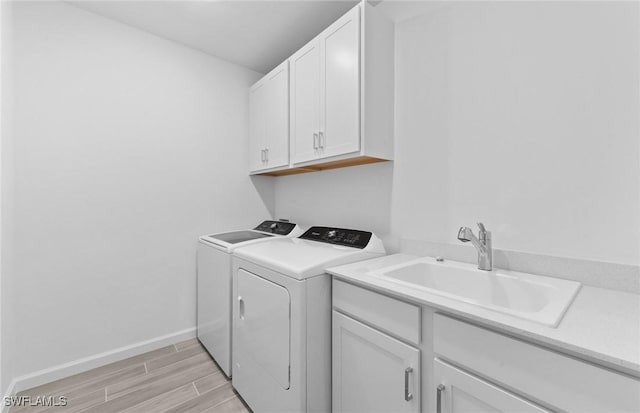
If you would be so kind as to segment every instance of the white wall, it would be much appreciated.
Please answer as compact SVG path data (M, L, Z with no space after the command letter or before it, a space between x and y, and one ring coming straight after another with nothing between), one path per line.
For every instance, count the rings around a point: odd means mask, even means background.
M11 255L12 211L9 202L13 190L12 153L10 142L12 119L11 113L12 105L12 71L10 58L12 53L12 6L11 2L1 1L0 6L0 396L5 396L13 376L14 346L13 313L11 309L13 296L12 291L10 261Z
M391 242L390 226L391 218L391 194L393 187L393 164L389 162L359 166L275 178L276 217L289 219L305 226L319 225L372 230L387 242Z
M198 234L254 225L272 212L271 180L250 179L247 173L248 87L259 74L62 3L21 3L14 5L15 97L15 273L14 278L17 355L14 374L18 376L195 326L195 245Z
M454 243L458 227L483 221L493 233L495 248L638 265L640 261L639 56L639 16L637 3L511 2L452 3L427 14L396 24L396 112L395 161L392 168L385 164L279 178L276 182L276 215L322 224L358 226L383 232L388 245L395 249L399 238Z

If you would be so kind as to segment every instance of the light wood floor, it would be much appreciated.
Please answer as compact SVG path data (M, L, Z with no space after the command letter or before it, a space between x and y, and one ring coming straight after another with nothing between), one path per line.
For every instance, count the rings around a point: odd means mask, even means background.
M242 413L250 411L233 389L230 382L195 338L62 379L18 393L18 396L30 396L32 405L37 396L65 396L68 401L65 407L30 406L12 407L9 413L51 413L55 412L74 413L114 413L118 412L135 413Z

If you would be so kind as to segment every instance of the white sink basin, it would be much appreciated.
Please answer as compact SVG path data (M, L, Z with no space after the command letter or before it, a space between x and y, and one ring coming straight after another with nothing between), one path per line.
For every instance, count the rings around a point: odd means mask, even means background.
M483 271L477 269L475 265L451 261L438 262L433 258L425 257L371 272L370 275L401 285L409 286L418 290L450 298L553 327L556 327L580 288L581 283L556 278L503 270Z

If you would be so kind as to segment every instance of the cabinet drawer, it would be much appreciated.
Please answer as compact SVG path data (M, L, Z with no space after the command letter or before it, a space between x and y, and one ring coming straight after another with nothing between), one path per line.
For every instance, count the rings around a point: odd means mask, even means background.
M471 412L479 413L490 412L546 413L550 412L501 388L496 386L440 360L434 359L434 376L438 385L436 398L441 397L440 410L436 401L436 412L448 413Z
M570 412L640 412L640 381L636 379L525 342L438 314L434 318L434 353L458 366L464 367L520 393L533 400Z
M338 280L333 279L333 307L390 333L395 336L416 344L420 344L420 307Z

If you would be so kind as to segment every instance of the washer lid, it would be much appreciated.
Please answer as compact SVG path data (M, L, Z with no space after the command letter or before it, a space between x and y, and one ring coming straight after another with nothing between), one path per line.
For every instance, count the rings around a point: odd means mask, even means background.
M277 238L275 236L252 230L244 230L240 231L237 231L200 236L200 242L205 243L209 245L223 250L229 253L241 246L253 243L257 243L266 241Z
M264 221L254 229L233 231L222 233L217 233L201 236L200 241L221 249L227 252L231 252L238 247L248 244L267 241L281 237L292 237L299 236L303 231L299 225L283 221Z
M235 244L256 239L272 237L272 235L260 232L248 230L243 231L237 231L222 233L215 234L204 236L211 239L223 241L229 244Z
M291 277L297 279L304 279L323 274L326 268L372 258L384 255L384 250L369 251L361 249L296 238L281 238L269 242L257 243L241 247L234 251L234 255L238 257Z

